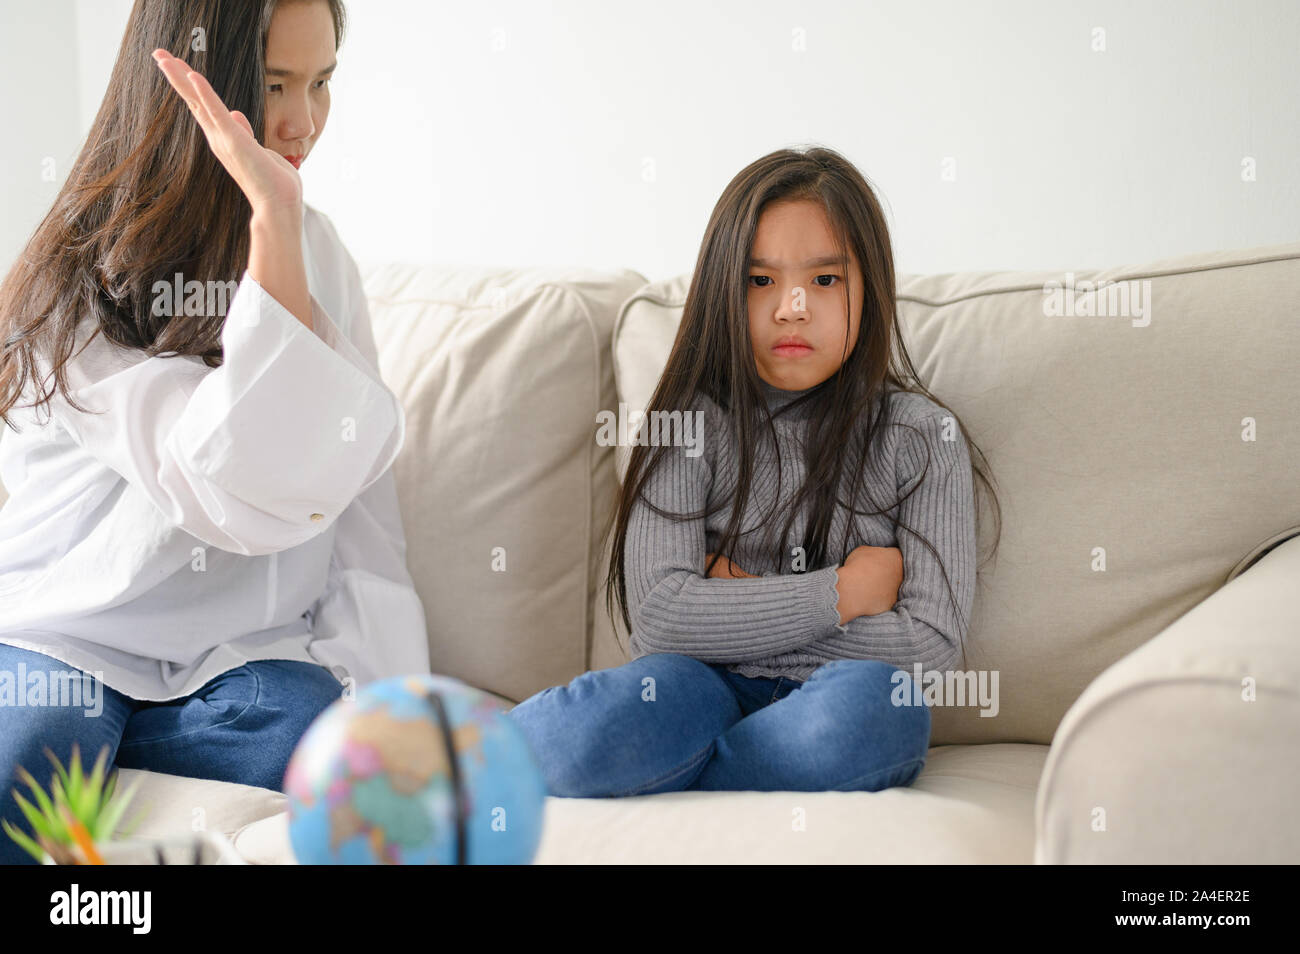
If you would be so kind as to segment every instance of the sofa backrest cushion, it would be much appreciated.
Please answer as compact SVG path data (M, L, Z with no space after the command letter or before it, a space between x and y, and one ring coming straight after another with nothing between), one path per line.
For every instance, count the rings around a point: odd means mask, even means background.
M517 701L549 686L564 683L586 671L601 528L595 515L608 513L615 484L612 449L596 445L597 412L612 402L611 332L620 305L645 279L633 271L601 272L575 268L502 269L387 265L362 269L383 377L403 401L407 419L406 443L394 467L408 549L407 562L426 611L432 669Z

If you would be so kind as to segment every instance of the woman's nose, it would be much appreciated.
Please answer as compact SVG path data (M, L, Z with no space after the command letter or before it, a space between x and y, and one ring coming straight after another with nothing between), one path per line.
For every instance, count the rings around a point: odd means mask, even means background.
M304 104L293 108L283 116L280 126L280 138L286 141L307 140L314 136L315 128L311 115L311 109Z

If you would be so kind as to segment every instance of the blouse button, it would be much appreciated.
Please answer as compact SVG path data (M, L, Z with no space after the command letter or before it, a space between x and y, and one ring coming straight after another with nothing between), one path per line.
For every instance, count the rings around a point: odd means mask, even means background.
M317 522L323 519L323 514L319 513L313 513L310 515L310 519Z

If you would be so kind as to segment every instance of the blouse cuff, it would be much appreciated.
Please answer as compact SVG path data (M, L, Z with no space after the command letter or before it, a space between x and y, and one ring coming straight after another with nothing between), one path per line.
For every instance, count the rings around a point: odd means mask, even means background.
M401 403L313 297L310 330L246 272L223 327L224 374L208 376L197 388L189 419L177 435L186 458L206 480L230 495L300 527L310 536L329 525L359 493L376 481L394 461L404 440L405 424ZM254 466L245 453L251 447L259 458Z

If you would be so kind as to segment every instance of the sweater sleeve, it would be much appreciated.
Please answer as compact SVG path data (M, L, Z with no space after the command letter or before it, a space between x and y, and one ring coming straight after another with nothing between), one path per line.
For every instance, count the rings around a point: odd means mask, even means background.
M835 600L836 569L831 568L799 575L781 575L736 580L705 577L706 523L703 515L713 478L708 452L691 458L683 447L668 447L629 515L625 554L633 658L652 653L681 653L711 664L760 660L799 648L819 632L810 622L824 613ZM684 520L658 514L646 501L669 513L695 515ZM719 440L714 435L704 441L706 449L716 449ZM716 415L706 415L705 420L718 427Z
M308 329L246 272L231 301L222 332L224 364L214 369L184 358L113 353L102 342L71 370L75 401L93 413L81 413L59 402L54 413L79 446L145 494L177 527L218 548L245 555L261 555L297 546L327 529L357 495L376 482L394 461L405 437L402 404L316 298L311 298L313 330ZM352 288L343 307L350 312L365 305L359 288Z
M896 544L903 556L904 574L897 603L887 612L854 618L841 627L835 597L818 618L829 623L825 634L808 644L805 651L830 659L879 659L905 669L919 662L924 669L943 671L955 664L968 629L975 589L976 537L973 480L968 447L958 430L949 438L945 432L946 413L940 409L906 426L895 459L899 496L908 495L898 506L898 520L931 542L943 567L922 540L899 525Z

